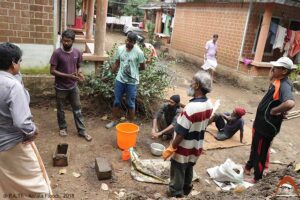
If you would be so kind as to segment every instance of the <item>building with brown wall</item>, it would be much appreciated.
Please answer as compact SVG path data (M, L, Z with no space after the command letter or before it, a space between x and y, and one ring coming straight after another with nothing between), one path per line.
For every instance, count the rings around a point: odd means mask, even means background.
M0 0L0 42L11 42L19 45L23 52L23 67L45 67L49 62L50 57L53 51L59 44L59 35L61 31L66 29L66 20L67 11L66 7L67 3L70 3L70 0Z
M204 47L207 40L211 39L213 34L217 33L219 35L218 46L218 63L236 70L248 73L254 76L261 76L266 75L271 65L265 63L271 60L275 60L283 55L278 49L264 52L265 47L269 46L267 39L268 32L270 24L264 25L265 29L267 25L267 31L261 31L261 23L269 18L275 18L279 19L279 24L289 29L300 30L300 2L291 0L283 1L249 1L245 0L239 1L220 1L214 0L210 1L184 0L178 0L176 7L174 28L171 40L171 48L177 53L189 54L196 59L203 58L204 52ZM240 62L242 58L246 58L254 60L251 65L247 66Z

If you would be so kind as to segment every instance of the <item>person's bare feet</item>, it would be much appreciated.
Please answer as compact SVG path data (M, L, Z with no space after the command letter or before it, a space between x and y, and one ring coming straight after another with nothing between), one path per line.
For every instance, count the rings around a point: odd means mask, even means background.
M251 174L251 170L246 169L246 167L244 167L244 174L249 176Z

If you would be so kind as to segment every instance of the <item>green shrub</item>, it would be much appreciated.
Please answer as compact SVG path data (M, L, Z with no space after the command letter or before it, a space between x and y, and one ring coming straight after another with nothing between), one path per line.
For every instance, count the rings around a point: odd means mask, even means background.
M165 89L169 86L171 79L168 75L167 70L167 66L160 64L155 58L148 64L146 64L146 69L140 72L140 84L138 85L137 106L138 111L142 114L147 118L152 117L152 108L151 104L155 102L156 103L164 97ZM114 85L116 74L111 73L111 66L113 66L115 62L114 56L117 48L116 43L108 54L109 58L104 64L99 75L94 75L88 76L83 87L83 91L89 95L94 96L99 96L103 100L109 104L112 105L114 94ZM143 49L146 58L149 56L150 52L148 49Z

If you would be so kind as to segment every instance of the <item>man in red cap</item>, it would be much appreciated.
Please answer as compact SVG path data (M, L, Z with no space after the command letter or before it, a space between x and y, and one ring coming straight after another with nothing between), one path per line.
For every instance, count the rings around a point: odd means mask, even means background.
M215 137L216 140L223 141L230 138L239 130L240 132L240 142L243 143L244 122L242 116L244 116L246 112L244 108L240 107L236 107L231 114L227 113L218 113L216 114L210 119L209 124L210 124L214 122L218 130L217 134L210 133Z

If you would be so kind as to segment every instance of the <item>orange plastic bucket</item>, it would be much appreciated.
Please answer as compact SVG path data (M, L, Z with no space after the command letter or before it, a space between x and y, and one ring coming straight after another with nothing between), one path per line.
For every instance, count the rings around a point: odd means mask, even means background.
M116 126L117 134L117 143L119 148L124 150L125 149L129 149L130 147L134 147L136 144L137 135L139 131L139 126L136 125L132 123L120 123Z
M130 158L130 151L129 153L128 149L126 149L122 151L122 160L125 161L129 160Z

